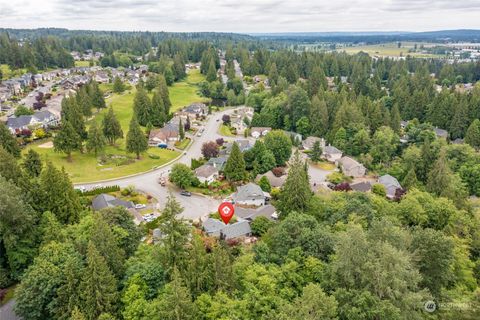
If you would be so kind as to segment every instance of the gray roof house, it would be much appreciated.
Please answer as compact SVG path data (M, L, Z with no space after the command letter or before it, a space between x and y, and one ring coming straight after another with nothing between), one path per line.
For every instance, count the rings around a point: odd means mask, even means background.
M363 182L359 182L351 184L350 186L353 191L363 192L367 192L371 190L372 188L372 186L370 182L368 181L361 181Z
M386 190L386 194L387 198L392 199L395 197L396 190L402 188L400 184L396 178L392 176L387 174L382 176L378 179L378 183L382 184L385 188Z
M192 104L188 106L183 109L183 113L189 114L195 116L199 116L206 115L208 112L208 107L203 103L195 102L197 103L192 103Z
M113 196L106 194L100 194L92 200L92 208L96 211L104 209L104 208L120 206L129 209L134 208L134 206L133 202L129 201L125 201L120 199L118 199Z
M325 146L327 147L323 148L323 155L327 160L331 162L335 162L339 160L342 157L343 153L342 151L333 146Z
M207 184L214 182L218 175L219 171L219 169L213 166L206 164L205 164L195 169L195 174L201 183L209 183Z
M209 165L215 167L220 171L222 171L226 163L228 158L226 157L218 157L214 158L210 158L207 163Z
M314 145L317 141L320 143L320 147L322 148L322 151L325 147L325 140L322 138L317 137L309 136L302 142L303 148L306 150L312 150Z
M272 171L269 171L264 174L261 174L257 175L256 179L257 183L264 175L267 178L272 188L273 187L281 187L285 183L287 176L288 175L285 175L278 177L273 174Z
M252 145L251 145L249 140L237 140L235 141L239 147L240 151L243 152L248 150L252 148ZM224 149L220 151L224 151L225 154L230 154L231 150L233 146L233 143L227 143L225 149Z
M22 129L26 129L30 126L35 127L41 127L46 128L58 125L59 121L59 118L51 112L47 110L38 111L31 115L24 115L17 117L12 117L8 118L7 122L7 126L12 134L22 130Z
M259 208L248 208L236 207L235 211L235 215L239 218L250 221L252 221L256 218L260 216L262 216L266 217L271 220L275 220L274 216L271 216L276 212L276 208L271 205L266 205Z
M251 230L250 225L248 221L244 220L231 224L226 225L221 221L213 218L209 218L203 222L202 226L204 231L210 236L220 237L225 240L241 237L247 236L251 235Z
M355 177L360 177L364 176L366 172L366 168L361 164L355 160L349 157L346 156L341 158L338 162L341 168L343 173L348 176Z
M448 135L448 131L436 127L435 129L434 127L434 131L438 139L439 138L447 139L449 134Z
M246 185L238 187L237 192L232 196L236 204L252 206L261 206L265 205L265 202L267 197L261 188L257 184L251 183L246 184Z

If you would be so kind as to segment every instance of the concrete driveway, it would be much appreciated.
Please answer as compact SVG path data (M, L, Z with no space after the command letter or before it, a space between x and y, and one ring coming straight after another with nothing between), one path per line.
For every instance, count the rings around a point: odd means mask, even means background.
M16 315L13 309L15 304L15 300L13 299L12 298L9 302L4 305L0 307L0 320L20 320L23 319Z

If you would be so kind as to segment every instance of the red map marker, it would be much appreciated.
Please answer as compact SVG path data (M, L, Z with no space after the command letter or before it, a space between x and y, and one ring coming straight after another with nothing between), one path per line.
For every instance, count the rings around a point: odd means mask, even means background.
M234 206L229 202L225 202L221 203L218 209L218 211L222 219L225 224L228 224L234 213Z

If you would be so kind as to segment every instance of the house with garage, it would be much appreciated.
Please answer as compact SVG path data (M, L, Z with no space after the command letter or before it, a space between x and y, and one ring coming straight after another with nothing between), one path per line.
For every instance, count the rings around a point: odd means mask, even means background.
M325 159L330 162L334 163L342 158L343 152L335 147L333 146L326 146L326 147L322 149L322 154Z
M227 240L244 237L247 237L251 235L251 230L249 221L243 220L233 223L226 225L221 221L213 218L209 218L203 222L202 227L206 234L210 236L218 237L224 240Z
M265 136L273 129L270 127L252 127L250 131L251 136L257 139L261 137Z
M108 194L100 194L92 200L92 206L93 210L98 211L107 208L117 207L118 206L123 207L127 209L134 209L134 203L130 201L125 201L117 198Z
M214 167L218 169L218 171L223 171L223 170L228 159L227 157L217 157L215 158L211 158L208 160L206 164Z
M179 138L179 130L178 126L172 123L166 123L164 127L159 129L154 129L150 131L149 138L149 145L151 146L166 147L170 144L175 143Z
M346 176L354 177L355 178L364 176L366 172L366 168L363 165L352 158L345 156L338 160L338 164L342 171Z
M59 125L60 120L56 115L51 112L47 110L38 111L31 115L24 115L17 117L12 117L8 118L6 125L12 134L17 134L26 129L33 129L41 127L47 129Z
M302 142L303 149L309 151L311 151L316 142L319 142L322 149L322 151L325 147L325 140L322 138L317 137L309 136Z
M234 193L232 197L236 205L253 206L259 207L264 205L269 198L269 194L264 192L257 184L251 183L246 184L246 185L238 187L236 193Z
M219 172L218 168L215 167L208 164L205 164L195 169L195 174L201 183L205 183L209 184L213 182L218 178Z
M186 107L182 110L181 114L185 116L189 116L195 119L202 116L206 116L208 113L208 108L204 103L196 102Z
M400 184L396 178L388 174L382 176L378 178L378 183L383 185L385 187L386 193L387 198L392 199L394 199L397 191L397 189L402 189L401 185Z

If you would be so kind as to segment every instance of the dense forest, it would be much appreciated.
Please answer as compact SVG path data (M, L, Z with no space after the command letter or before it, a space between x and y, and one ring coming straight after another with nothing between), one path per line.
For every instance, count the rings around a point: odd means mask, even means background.
M248 181L244 168L263 165L265 153L274 166L290 166L284 186L272 196L280 221L258 218L252 222L252 232L259 239L252 243L219 240L205 235L197 226L179 217L183 210L173 196L161 200L164 205L161 216L150 225L135 226L129 212L119 207L93 212L89 206L91 199L75 191L66 172L42 160L34 150L22 155L20 148L5 126L0 124L0 288L16 284L16 312L26 320L55 319L246 319L478 319L480 315L480 217L475 196L480 196L480 88L478 84L468 91L457 90L465 84L480 81L480 62L453 64L431 59L374 59L365 54L293 52L236 35L200 34L176 35L140 33L77 32L58 29L8 31L24 41L22 47L6 33L0 39L0 63L13 63L16 68L60 66L69 50L93 49L106 52L102 65L114 66L120 53L144 56L152 74L138 86L133 107L135 115L132 121L132 153L147 148L140 126L154 118L156 127L164 124L170 110L167 85L185 77L185 63L198 62L206 80L199 85L202 95L227 100L229 105L247 104L255 110L250 126L270 127L321 138L362 162L374 175L390 174L400 181L404 189L391 202L381 193L340 192L314 193L310 187L306 163L295 149L299 141L290 141L282 132L275 130L253 149L242 154L235 143L232 152L240 164L227 169L227 180ZM99 146L85 137L97 137L93 128L87 135L83 119L91 114L93 106L104 109L103 93L91 82L74 97L65 98L62 107L64 126L56 137L55 148L68 154L86 140L94 153ZM113 117L101 126L106 139L113 143L124 133L108 131L117 122ZM162 238L155 244L140 240L149 236L153 226L161 230ZM217 75L220 64L219 49L224 50L226 84ZM9 49L23 51L18 62L10 62ZM444 139L434 133L436 128L447 130L450 138ZM245 79L236 76L234 60L239 62ZM430 313L424 307L433 300L437 309ZM267 80L254 84L253 78L261 75ZM457 138L464 139L464 144L450 143ZM243 84L251 85L247 94Z

